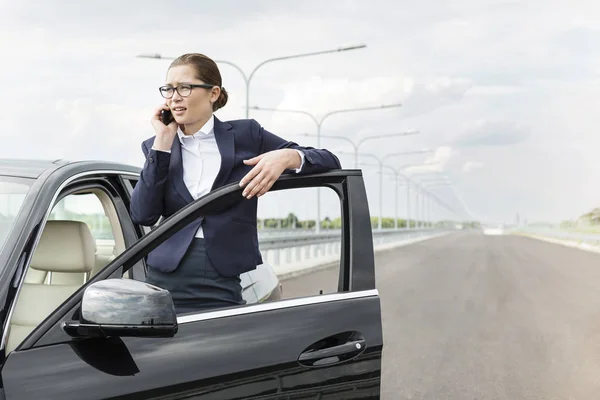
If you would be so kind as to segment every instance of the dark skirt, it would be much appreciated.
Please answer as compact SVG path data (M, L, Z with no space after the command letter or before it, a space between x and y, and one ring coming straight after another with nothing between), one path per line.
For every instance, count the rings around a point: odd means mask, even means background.
M219 274L210 261L206 252L205 240L200 238L194 238L178 267L173 272L164 272L148 267L146 282L168 290L171 294L178 314L205 311L220 308L242 305L246 303L242 296L242 289L240 277L225 277Z

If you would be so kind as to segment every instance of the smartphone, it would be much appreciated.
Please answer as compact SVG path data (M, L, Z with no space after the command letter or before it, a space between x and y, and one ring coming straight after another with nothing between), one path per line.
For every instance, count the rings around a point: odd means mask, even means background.
M165 125L169 125L174 119L170 110L162 110L161 113L161 120Z

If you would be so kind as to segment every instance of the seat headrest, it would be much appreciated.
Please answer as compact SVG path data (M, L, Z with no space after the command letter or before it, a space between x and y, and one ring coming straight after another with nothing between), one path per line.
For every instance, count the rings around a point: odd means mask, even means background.
M46 224L37 248L35 250L31 264L31 267L37 270L56 272L88 272L92 271L95 261L96 244L87 225L83 222L75 221L49 220Z

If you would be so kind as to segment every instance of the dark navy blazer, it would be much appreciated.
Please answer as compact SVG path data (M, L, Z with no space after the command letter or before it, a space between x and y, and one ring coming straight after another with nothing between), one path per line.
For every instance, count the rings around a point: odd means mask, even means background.
M235 276L254 269L263 262L259 251L257 229L257 196L247 199L240 196L242 200L219 214L202 217L187 225L148 254L147 266L166 272L176 269L202 223L208 258L223 276ZM304 165L300 173L304 174L321 172L342 168L338 158L327 150L302 147L293 142L287 141L267 131L252 119L221 121L215 117L214 132L221 159L221 166L211 190L240 180L254 167L243 164L244 160L272 150L287 148L300 150L305 156ZM133 191L130 211L133 222L146 226L153 226L161 216L167 218L194 200L183 180L183 166L180 140L176 137L171 148L171 153L152 150L155 136L142 142L142 149L146 159L140 178Z

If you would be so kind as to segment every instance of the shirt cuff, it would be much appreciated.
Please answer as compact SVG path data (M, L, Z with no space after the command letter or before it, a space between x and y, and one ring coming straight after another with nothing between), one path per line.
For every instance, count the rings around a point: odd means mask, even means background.
M301 158L301 165L300 167L295 169L294 171L297 173L300 173L304 165L305 161L305 156L303 152L299 150L296 149Z
M171 153L171 151L169 150L157 150L153 145L151 149L157 151L165 152L167 153Z

